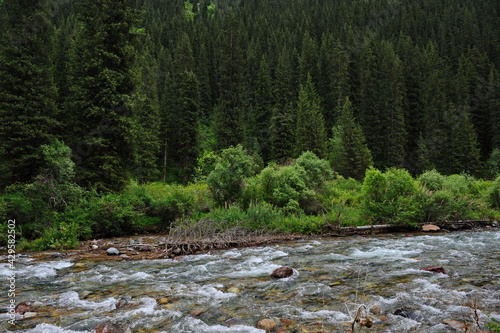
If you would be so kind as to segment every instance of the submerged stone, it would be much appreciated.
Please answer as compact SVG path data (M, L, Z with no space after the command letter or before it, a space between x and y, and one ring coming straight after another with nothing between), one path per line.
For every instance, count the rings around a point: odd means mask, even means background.
M419 270L428 271L433 273L437 273L446 274L444 268L440 266L427 266L429 267L424 267Z
M257 324L257 328L265 330L267 333L276 329L277 325L276 321L275 321L271 319L261 319Z

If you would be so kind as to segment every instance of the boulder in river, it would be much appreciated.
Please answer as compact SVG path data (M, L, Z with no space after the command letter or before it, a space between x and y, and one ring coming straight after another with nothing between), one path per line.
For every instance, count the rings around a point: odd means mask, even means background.
M112 256L112 255L116 255L116 256L120 255L120 251L117 249L113 247L111 247L107 249L107 255Z
M422 231L426 232L435 231L439 231L440 229L441 228L437 226L432 224L426 224L428 225L423 225L422 227Z
M429 267L424 267L419 270L421 270L430 272L435 273L437 273L446 274L446 273L443 267L439 266L427 266Z
M34 308L33 302L20 302L15 308L15 312L20 314L23 315L28 312L37 312L35 306Z
M394 315L400 316L406 318L414 320L416 320L418 319L418 315L413 311L405 309L397 309L394 313Z
M281 267L276 269L271 273L272 277L280 279L290 277L292 274L293 276L293 269L289 267Z
M261 319L257 324L257 328L265 330L266 332L270 332L276 329L278 325L276 321L272 319Z

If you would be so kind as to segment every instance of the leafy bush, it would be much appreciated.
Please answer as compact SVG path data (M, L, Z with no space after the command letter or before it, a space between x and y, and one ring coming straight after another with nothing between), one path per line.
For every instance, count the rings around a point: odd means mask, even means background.
M311 189L322 189L326 181L331 180L334 174L328 162L328 161L319 158L313 153L308 151L301 154L299 158L295 161L294 165L302 168L305 172L304 180L307 187Z
M493 183L489 189L487 195L487 202L488 204L491 208L500 209L500 177L498 177Z
M373 223L392 223L406 225L414 225L422 219L422 211L418 200L419 192L415 181L406 170L396 169L390 169L385 174L375 169L369 169L367 173L362 186L363 209L363 215Z
M435 191L440 190L443 188L444 180L445 182L446 177L442 175L437 171L436 170L432 170L424 173L419 176L418 179L421 185L423 186L427 189L431 191Z
M214 168L207 177L207 183L211 190L214 198L219 205L234 203L241 197L245 184L244 179L253 175L256 173L257 166L250 155L245 152L241 146L231 147L221 151Z

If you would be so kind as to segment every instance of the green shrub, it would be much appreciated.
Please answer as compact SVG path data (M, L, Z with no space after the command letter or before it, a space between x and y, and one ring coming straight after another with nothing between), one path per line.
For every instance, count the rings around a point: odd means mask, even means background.
M500 177L498 177L493 183L489 189L487 193L487 202L488 204L491 208L500 209Z
M415 226L422 218L422 210L418 199L419 193L416 182L406 170L396 169L390 169L385 174L375 169L369 169L367 173L362 186L362 208L364 217L374 223L391 223Z
M317 190L323 188L325 181L331 180L334 174L330 166L328 161L319 158L312 152L308 151L301 154L299 158L295 161L294 165L303 168L305 172L304 179L306 185L309 189L313 189Z
M440 190L443 188L444 180L445 182L446 177L442 175L437 171L436 170L432 170L424 173L419 176L418 179L421 185L423 186L427 189L431 191L435 191Z
M214 168L209 174L207 178L207 183L212 193L215 200L219 205L227 205L235 202L240 199L245 186L244 179L255 174L258 167L254 162L252 157L244 151L242 147L237 147L231 147L221 151L218 157Z

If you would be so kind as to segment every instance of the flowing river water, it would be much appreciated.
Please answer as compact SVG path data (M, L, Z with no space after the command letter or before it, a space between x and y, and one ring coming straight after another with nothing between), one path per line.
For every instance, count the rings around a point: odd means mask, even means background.
M372 312L373 326L369 329L356 327L356 332L458 332L442 322L451 319L471 325L470 333L477 328L470 305L476 301L479 325L483 328L494 318L500 321L500 231L492 229L486 231L445 233L407 237L396 235L369 237L309 239L271 246L233 249L183 257L175 260L125 261L73 261L65 259L41 262L20 257L16 264L16 302L36 301L38 312L32 317L17 316L16 326L8 324L8 314L0 313L0 331L63 333L91 332L100 324L107 321L129 327L132 332L212 333L229 332L266 332L255 327L262 318L275 319L281 332L348 332L359 305L365 304ZM294 267L296 271L292 278L274 279L269 274L280 266ZM420 270L423 266L442 266L448 274L438 274ZM0 264L0 276L7 278L12 273L4 259ZM5 308L8 303L7 288L3 288L0 300ZM394 314L403 310L406 316Z

